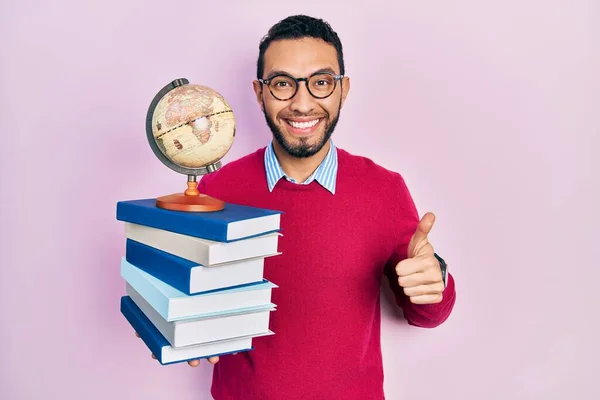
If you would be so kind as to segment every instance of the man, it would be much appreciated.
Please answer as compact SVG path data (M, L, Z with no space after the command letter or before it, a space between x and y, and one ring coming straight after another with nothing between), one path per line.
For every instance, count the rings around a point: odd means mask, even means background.
M383 399L383 373L380 343L380 286L383 275L388 280L409 324L430 329L446 321L455 303L454 277L445 273L445 263L438 257L427 238L435 219L429 212L420 220L403 178L397 173L384 169L368 159L350 154L334 146L331 137L350 88L350 79L345 76L342 45L337 35L326 22L306 16L291 16L274 25L261 43L254 92L274 137L269 146L228 164L199 181L199 191L229 202L283 211L280 255L266 259L265 277L279 286L273 293L273 301L278 307L271 317L271 328L276 335L254 340L255 350L209 359L214 365L212 394L216 400L252 400ZM197 366L199 361L191 361L190 365Z

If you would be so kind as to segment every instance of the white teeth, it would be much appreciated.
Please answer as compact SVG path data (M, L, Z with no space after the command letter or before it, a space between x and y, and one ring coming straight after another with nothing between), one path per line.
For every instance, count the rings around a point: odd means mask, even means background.
M307 129L312 127L316 125L319 121L319 119L318 119L310 121L304 122L287 121L293 127L299 129Z

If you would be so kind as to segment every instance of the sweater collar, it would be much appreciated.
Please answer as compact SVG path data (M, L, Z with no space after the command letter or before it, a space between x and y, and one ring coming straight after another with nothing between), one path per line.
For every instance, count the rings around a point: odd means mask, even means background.
M319 166L309 178L305 181L300 183L285 175L277 158L273 149L273 141L268 145L265 152L264 159L267 180L269 191L272 191L278 181L283 178L293 183L301 184L305 185L309 184L314 180L316 181L327 190L333 194L335 194L336 181L338 165L337 151L331 139L331 146L326 156Z

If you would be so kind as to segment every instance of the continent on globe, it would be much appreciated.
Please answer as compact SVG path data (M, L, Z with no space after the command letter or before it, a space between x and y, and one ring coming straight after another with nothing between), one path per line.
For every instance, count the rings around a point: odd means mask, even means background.
M211 131L212 125L213 125L211 121L205 117L202 117L197 119L191 123L192 129L193 134L197 137L201 144L206 144L210 140L212 136Z
M187 84L173 89L159 101L155 108L152 119L152 132L156 143L161 152L170 160L177 165L188 168L200 168L217 162L227 153L233 142L235 134L235 119L230 106L220 94L206 86Z

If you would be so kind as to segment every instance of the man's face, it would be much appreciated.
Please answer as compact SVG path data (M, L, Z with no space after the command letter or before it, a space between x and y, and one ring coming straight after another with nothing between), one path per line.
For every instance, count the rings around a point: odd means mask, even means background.
M338 119L341 107L349 90L349 79L345 77L342 82L338 81L332 94L324 99L314 98L309 92L305 82L299 82L298 89L294 97L288 100L282 101L274 97L267 86L254 81L254 89L259 103L276 141L288 154L296 158L309 157L319 152L327 142L332 134ZM312 38L305 38L297 40L281 40L272 42L266 51L264 57L264 72L262 78L268 79L275 74L283 72L297 78L308 77L318 71L331 71L335 76L340 73L336 49L331 45L321 40Z

